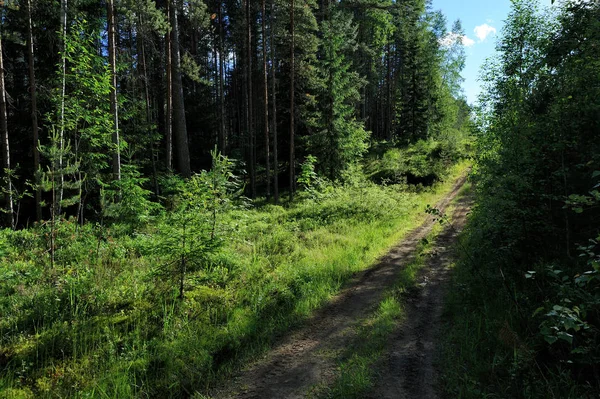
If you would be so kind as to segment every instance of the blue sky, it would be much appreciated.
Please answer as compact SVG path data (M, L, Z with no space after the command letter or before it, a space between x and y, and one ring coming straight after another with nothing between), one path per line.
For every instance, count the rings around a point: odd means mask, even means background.
M448 30L456 19L461 19L467 38L462 41L468 45L466 49L467 57L466 67L463 73L465 80L463 87L469 103L474 103L480 90L478 79L481 66L486 58L494 54L496 39L500 33L510 10L510 0L433 0L433 7L436 11L441 9L448 21ZM537 0L544 6L550 5L551 0Z

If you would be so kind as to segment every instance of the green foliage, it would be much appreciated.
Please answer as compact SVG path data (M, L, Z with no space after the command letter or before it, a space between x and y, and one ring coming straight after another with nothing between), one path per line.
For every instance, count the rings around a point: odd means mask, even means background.
M320 85L317 93L314 114L312 122L316 131L309 136L309 149L320 160L319 170L331 180L337 179L350 164L358 162L368 147L367 141L369 134L364 128L364 124L356 120L356 105L360 99L360 90L365 83L356 72L352 71L352 63L349 56L356 48L356 40L357 30L350 15L331 6L329 11L332 15L322 23L323 40L321 46L322 55L318 67Z
M81 197L81 188L83 183L80 179L80 161L76 158L71 150L71 146L69 141L63 141L61 146L60 134L54 125L50 129L51 134L49 144L39 146L40 154L46 158L50 164L45 171L41 172L40 188L43 191L52 193L52 201L50 204L52 214L60 213L63 208L74 205L80 201ZM58 194L62 191L62 197Z
M297 180L304 194L305 194L310 198L315 199L323 195L323 192L327 185L327 181L318 175L315 170L318 161L316 157L309 154L301 165L301 170Z
M13 224L12 228L15 228L19 223L19 218L22 201L26 198L32 197L32 195L27 188L31 188L34 186L28 181L26 181L26 185L24 189L20 190L13 184L14 181L18 181L19 177L17 174L18 164L16 169L5 169L0 179L1 183L0 194L6 198L6 196L12 198L13 204L13 209L0 208L0 213L8 214L13 213L12 218Z
M233 162L215 150L212 152L213 160L212 169L193 176L184 183L182 191L176 197L173 210L165 215L163 221L158 225L153 250L155 254L167 259L169 262L159 267L158 275L174 279L178 282L179 292L179 298L183 300L186 275L191 267L206 268L209 255L213 254L223 245L223 238L220 233L228 227L219 223L221 214L232 209L234 205L232 201L235 195L240 195L240 186L238 178L233 175Z
M540 13L533 2L513 1L513 8L499 44L500 56L486 71L484 78L488 86L481 100L478 124L476 179L479 200L465 238L469 254L458 267L455 302L464 306L453 306L454 325L467 325L478 330L467 339L483 344L479 347L465 342L463 329L450 337L451 348L462 353L458 362L469 364L464 369L448 366L448 386L451 394L472 397L495 395L510 397L596 397L598 392L596 381L599 353L600 309L597 273L597 246L600 216L598 205L598 170L600 166L599 83L599 48L590 44L600 40L599 10L598 5L567 1L556 14ZM493 367L495 378L488 377Z
M81 168L84 173L89 176L86 184L93 184L103 170L108 167L109 156L115 150L110 137L114 128L107 99L109 95L111 86L109 66L105 62L104 58L98 55L95 49L95 41L99 39L99 32L88 33L89 26L86 20L77 21L71 28L65 44L65 55L68 65L66 78L67 88L67 95L64 99L65 103L64 129L68 140L72 142L72 149L75 153L75 157L80 158ZM61 98L60 94L55 95L56 112L55 116L59 114ZM58 126L60 126L60 120L57 116Z
M150 180L142 177L140 172L135 167L128 165L123 165L121 179L113 181L110 185L105 185L101 192L101 200L103 216L110 221L123 223L130 231L140 227L150 221L151 217L161 209L161 205L150 200L151 192L143 187Z
M42 191L52 191L53 195L51 206L53 215L62 213L63 209L78 204L77 216L83 218L84 203L90 193L96 193L109 165L110 154L116 150L111 140L113 124L107 99L110 92L111 84L109 67L95 50L95 43L99 38L99 32L90 33L90 25L84 20L78 20L72 26L64 44L63 55L68 66L64 78L65 94L60 83L56 83L50 98L53 105L53 112L46 116L49 134L49 144L40 145L40 152L50 164L42 175ZM56 74L56 82L62 82L63 78L61 66Z
M457 144L455 137L450 136L448 140L420 140L413 145L403 149L394 148L386 150L379 157L376 153L367 164L366 173L372 181L379 183L407 184L428 186L437 181L443 180L447 176L448 166L468 156L467 140Z

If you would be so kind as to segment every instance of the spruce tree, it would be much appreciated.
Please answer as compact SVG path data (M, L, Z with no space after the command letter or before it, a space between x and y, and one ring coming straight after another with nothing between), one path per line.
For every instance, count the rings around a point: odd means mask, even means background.
M361 89L365 83L353 69L351 55L356 49L357 28L354 24L351 15L339 9L333 9L327 14L331 16L321 24L322 39L320 49L321 58L318 63L318 71L321 83L316 96L316 104L313 133L308 138L310 152L317 157L320 162L320 170L331 179L338 178L342 172L352 163L358 161L367 148L367 141L369 134L365 131L363 123L356 119L356 105L360 100Z

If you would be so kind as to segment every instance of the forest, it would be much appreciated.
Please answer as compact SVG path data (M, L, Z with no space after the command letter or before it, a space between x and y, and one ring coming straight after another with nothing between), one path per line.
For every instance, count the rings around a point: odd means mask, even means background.
M511 0L511 12L497 42L497 53L481 71L482 93L477 103L469 105L462 87L466 58L462 20L450 21L427 0L5 0L0 3L0 121L2 165L0 183L0 398L233 398L222 390L250 365L272 352L286 336L309 325L333 302L379 269L377 265L400 242L415 242L410 256L352 328L356 338L344 353L322 349L332 369L325 379L309 386L305 398L361 398L376 387L386 343L411 315L410 308L430 263L442 246L453 247L435 360L441 397L592 398L600 393L600 9L597 1L562 0L547 10L528 0Z

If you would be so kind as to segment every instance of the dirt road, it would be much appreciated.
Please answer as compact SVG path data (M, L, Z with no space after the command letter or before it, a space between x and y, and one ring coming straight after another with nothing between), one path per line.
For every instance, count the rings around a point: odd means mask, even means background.
M418 243L430 233L436 222L430 216L422 225L410 233L372 268L360 274L336 297L301 328L287 336L263 358L259 360L211 395L214 399L227 398L286 399L303 398L310 394L315 386L327 386L335 380L338 364L336 354L340 353L357 339L357 326L375 310L387 288L394 284L402 267L413 261ZM435 244L434 253L420 273L418 288L408 300L406 320L393 335L387 353L376 366L379 371L374 390L366 394L367 398L435 398L435 372L433 364L433 354L448 271L451 255L450 247L456 238L456 230L446 227ZM457 230L463 227L470 204L468 200L457 201L453 225ZM463 177L456 182L452 190L436 207L443 212L457 195L467 178Z

